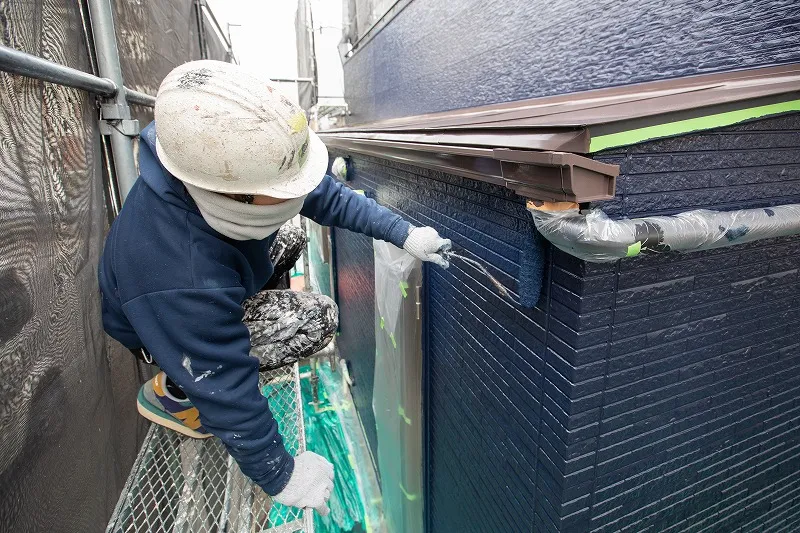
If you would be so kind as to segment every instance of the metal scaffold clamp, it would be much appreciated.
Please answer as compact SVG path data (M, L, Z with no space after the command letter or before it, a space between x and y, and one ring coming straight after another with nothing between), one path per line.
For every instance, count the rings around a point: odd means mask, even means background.
M101 104L100 112L101 112L100 128L102 135L111 135L112 129L117 131L128 137L135 137L139 135L140 131L139 121L131 118L130 110L129 106L116 103Z

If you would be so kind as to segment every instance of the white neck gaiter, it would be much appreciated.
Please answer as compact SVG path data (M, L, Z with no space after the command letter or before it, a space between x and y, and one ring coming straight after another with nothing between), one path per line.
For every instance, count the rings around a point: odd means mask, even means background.
M184 182L185 187L197 205L205 221L214 229L223 235L236 240L262 240L278 230L284 223L299 214L305 200L306 196L290 199L275 205L256 205L243 203L232 199L224 195L199 188Z

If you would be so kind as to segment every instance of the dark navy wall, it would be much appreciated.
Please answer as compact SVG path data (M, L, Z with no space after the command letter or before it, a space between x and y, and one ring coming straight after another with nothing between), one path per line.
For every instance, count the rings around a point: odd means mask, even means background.
M558 494L536 494L535 486L543 360L539 355L545 337L546 313L540 309L522 310L504 302L475 270L456 263L448 271L432 268L425 282L429 296L427 364L431 382L428 417L431 443L431 531L517 531L513 526L533 525L536 500L544 507L549 498L557 501ZM493 273L508 287L515 291L521 247L532 228L522 198L500 187L372 158L356 157L353 166L353 187L365 190L382 204L395 208L417 224L434 225L468 253L494 266ZM360 274L372 268L372 242L338 229L336 235L342 341L346 340L345 322L366 325L359 343L374 346L374 310L363 305L365 290L374 287L373 278L357 284L341 282L350 277L349 268ZM356 405L364 420L371 419L371 400ZM364 373L373 368L364 360ZM486 490L495 492L488 503ZM342 343L342 353L349 357Z
M587 264L557 251L548 251L545 291L536 310L521 309L499 298L486 279L469 267L456 263L447 271L431 268L425 281L429 295L426 361L430 383L425 417L429 425L429 532L551 531L699 531L710 524L725 532L762 524L770 531L794 531L800 520L800 331L796 318L800 312L800 238L786 238L703 253L641 257L607 265ZM599 156L622 164L618 198L604 205L611 213L637 215L696 207L751 206L800 201L800 119L795 115L677 139L657 141ZM516 291L517 268L529 223L523 199L495 186L397 163L354 156L354 185L421 224L431 224L469 254L482 259L507 287ZM372 250L369 240L337 230L343 342L346 323L368 325L359 330L364 347L372 341L373 310L370 305ZM371 402L362 401L361 416L371 416ZM341 283L351 275L359 283Z
M355 384L351 389L354 404L362 420L369 446L374 456L377 449L377 436L372 401L374 381L375 349L374 318L374 257L372 251L372 238L340 229L332 229L335 233L335 245L334 250L337 269L337 295L340 306L340 327L337 341L341 356L350 363L349 369Z
M593 531L697 531L712 524L719 531L745 530L796 531L800 526L800 474L800 327L796 318L800 312L800 238L794 237L694 254L642 257L620 262L612 270L583 274L584 284L614 288L596 296L607 298L613 314L601 329L583 332L596 338L591 344L604 353L601 364L582 378L603 380L589 501L593 507L576 515L588 518ZM706 133L644 144L597 157L620 162L622 173L616 200L603 205L610 212L632 216L708 207L731 209L800 202L800 115L796 114Z
M704 133L673 138L600 153L594 159L620 165L620 175L617 182L617 195L614 200L600 204L609 215L631 217L656 214L669 214L687 210L712 206L716 209L735 209L797 202L800 188L800 114L791 114Z
M651 0L578 2L573 0L418 0L407 7L344 65L345 95L353 115L347 119L353 123L402 116L697 74L800 61L800 3L795 0Z

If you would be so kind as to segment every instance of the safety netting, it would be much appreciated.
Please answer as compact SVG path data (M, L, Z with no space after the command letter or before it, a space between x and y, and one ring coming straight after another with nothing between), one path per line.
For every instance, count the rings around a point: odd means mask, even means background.
M298 0L295 22L298 78L316 79L316 65L313 20L309 0ZM317 104L317 98L316 83L298 82L298 96L301 107L307 110Z
M136 365L130 353L108 340L102 329L96 271L107 224L95 99L84 92L0 72L0 288L0 481L0 525L7 531L96 531L106 522L146 429L135 413L134 400L139 382ZM65 0L42 2L0 2L3 44L87 72L91 71L78 3Z
M228 62L231 57L230 50L213 28L213 23L207 14L208 8L202 7L194 0L181 0L177 1L159 0L144 2L125 0L114 0L115 28L125 84L129 88L151 95L156 95L161 81L175 66L197 59L211 59ZM138 119L142 128L153 119L153 109L145 106L131 105L133 118Z
M11 531L100 531L107 523L147 429L135 410L135 397L142 379L132 354L106 337L101 324L97 266L108 224L96 99L85 92L0 72L0 342L0 529ZM154 95L162 76L179 63L200 57L192 0L139 2L115 0L116 23L126 84L135 89ZM83 26L85 3L65 0L0 2L0 43L86 72L93 72ZM151 110L136 106L135 113L142 123L150 120Z
M379 22L384 15L397 3L397 0L344 0L343 9L343 40L351 43L355 43L366 35L372 26Z

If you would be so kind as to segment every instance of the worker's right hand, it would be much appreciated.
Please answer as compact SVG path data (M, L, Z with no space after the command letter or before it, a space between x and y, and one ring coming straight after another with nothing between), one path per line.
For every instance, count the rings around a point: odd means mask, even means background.
M293 472L287 485L279 494L273 496L273 500L284 505L302 508L313 508L322 516L326 516L329 512L327 502L333 489L334 469L333 465L323 457L312 452L306 451L295 457L295 464Z
M452 247L452 242L448 239L443 239L433 227L412 227L402 248L412 256L422 261L430 261L444 268L449 268L449 262L446 254Z

